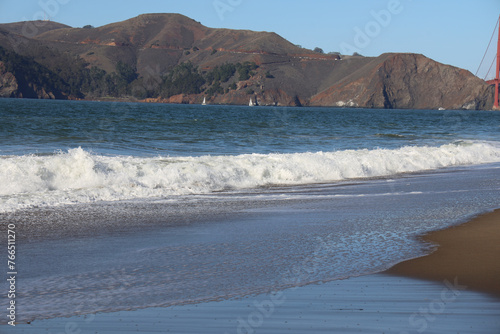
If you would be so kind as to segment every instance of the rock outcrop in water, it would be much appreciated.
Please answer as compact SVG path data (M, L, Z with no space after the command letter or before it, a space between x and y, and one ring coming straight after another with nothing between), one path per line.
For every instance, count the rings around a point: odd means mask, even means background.
M99 27L73 28L53 22L24 22L0 25L0 46L12 53L29 59L51 72L43 77L31 78L27 85L32 87L35 95L27 95L20 91L19 74L0 70L0 96L51 98L82 97L97 99L108 96L119 97L134 96L137 100L178 103L202 103L204 96L211 103L248 105L250 98L260 105L362 107L374 108L451 109L488 109L492 107L493 89L468 71L436 62L422 55L414 54L384 54L378 57L327 55L298 47L274 33L210 28L179 14L147 14L128 20ZM164 94L165 78L177 65L190 62L207 81L198 87L200 92L175 95ZM226 81L206 77L217 65L254 63L258 66L246 76L235 74ZM59 77L58 89L50 90L44 78L51 75Z

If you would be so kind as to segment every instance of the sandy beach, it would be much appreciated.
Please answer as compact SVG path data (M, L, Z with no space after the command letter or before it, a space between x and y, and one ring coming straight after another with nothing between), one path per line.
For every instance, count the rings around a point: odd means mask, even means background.
M396 275L402 275L441 282L445 280L452 281L457 281L469 289L489 293L500 298L500 209L491 213L480 216L467 223L444 230L432 232L424 236L423 240L437 245L436 251L429 255L400 263L389 270L388 273Z

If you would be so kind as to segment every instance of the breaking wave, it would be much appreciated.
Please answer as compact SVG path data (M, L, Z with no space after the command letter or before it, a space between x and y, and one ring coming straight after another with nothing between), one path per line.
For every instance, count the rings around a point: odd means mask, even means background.
M20 208L100 201L110 201L194 194L201 194L234 189L245 189L273 185L294 185L324 182L333 182L349 179L387 176L410 172L429 170L452 166L500 162L500 146L494 142L465 142L461 141L437 147L418 147L410 146L397 149L350 150L330 152L284 154L249 154L233 156L169 157L147 158L97 155L79 148L44 156L33 155L0 157L0 212L12 211Z

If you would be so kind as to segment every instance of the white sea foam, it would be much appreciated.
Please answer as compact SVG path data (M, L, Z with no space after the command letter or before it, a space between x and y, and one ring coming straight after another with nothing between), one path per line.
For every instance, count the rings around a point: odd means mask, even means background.
M112 157L97 155L78 148L48 156L5 156L0 159L0 211L10 211L25 207L133 199L180 195L209 193L222 190L252 188L269 185L291 185L337 181L355 178L377 177L462 165L480 164L500 161L500 147L498 143L484 142L459 142L436 147L405 147L398 149L352 150L329 152L282 154L251 154L232 156L168 157L143 158L116 156Z

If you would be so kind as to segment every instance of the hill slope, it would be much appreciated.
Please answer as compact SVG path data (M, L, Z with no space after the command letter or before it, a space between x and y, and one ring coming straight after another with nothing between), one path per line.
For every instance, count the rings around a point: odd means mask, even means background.
M451 66L438 63L421 55L409 54L385 54L378 57L361 57L325 55L295 46L275 33L209 28L181 14L145 14L128 20L94 28L73 28L56 23L24 22L0 25L0 46L36 62L53 72L72 87L72 96L84 93L88 97L133 95L158 101L190 103L200 103L205 94L212 103L247 104L250 98L264 105L301 105L385 108L404 108L489 109L492 105L492 88L469 72ZM172 96L167 86L190 80L188 94ZM223 64L238 65L237 69L221 80L217 74ZM25 35L26 24L41 25L36 34ZM193 68L186 71L180 64L192 63ZM183 81L171 76L186 75Z
M474 76L470 72L454 67L438 63L422 55L412 54L384 54L374 60L371 64L344 78L327 89L317 94L311 98L311 103L316 105L359 106L374 108L397 108L434 109L440 107L448 109L483 109L493 102L486 98L494 93L482 80Z

